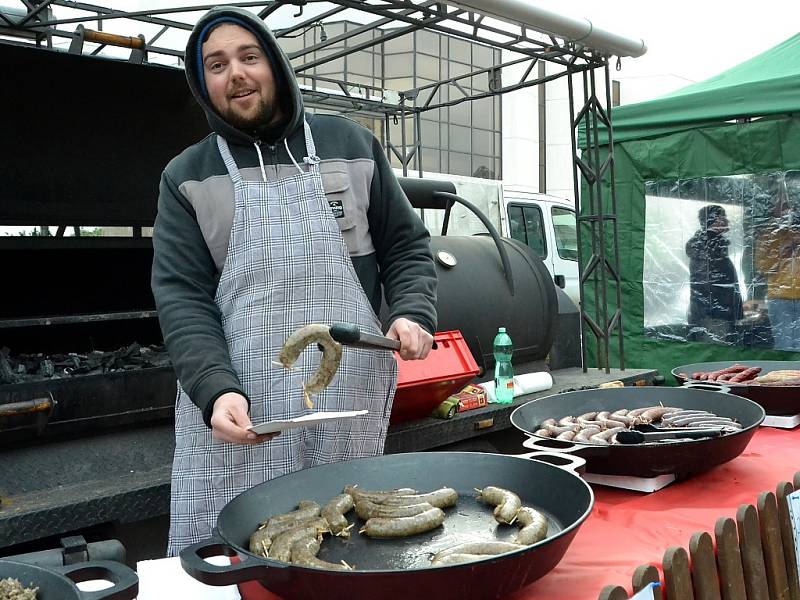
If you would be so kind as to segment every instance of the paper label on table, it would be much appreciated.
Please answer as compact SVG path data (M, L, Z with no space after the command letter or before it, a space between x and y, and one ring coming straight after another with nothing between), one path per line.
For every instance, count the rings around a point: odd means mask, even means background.
M796 491L786 496L787 500L788 508L792 530L796 559L799 571L800 569L800 491Z
M312 427L322 423L353 418L367 414L368 410L358 410L356 411L327 411L315 412L292 419L271 421L252 426L248 429L260 435L262 434L278 432L290 429L304 427Z
M660 583L656 582L652 582L631 597L630 600L655 600L655 594L654 590L659 587L660 587Z

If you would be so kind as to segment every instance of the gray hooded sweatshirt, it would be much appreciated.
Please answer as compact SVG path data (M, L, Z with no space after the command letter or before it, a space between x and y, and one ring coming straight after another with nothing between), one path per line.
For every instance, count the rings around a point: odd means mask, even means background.
M236 372L232 367L218 309L214 300L218 281L225 262L234 213L234 187L216 145L216 134L224 137L245 180L272 180L292 175L297 170L284 147L284 138L297 161L306 155L302 121L306 117L314 138L325 192L347 246L358 277L376 314L380 308L382 290L389 309L388 323L405 316L433 334L436 326L436 274L430 250L428 232L404 195L380 145L370 131L345 117L304 114L302 95L289 62L264 22L243 9L225 8L212 10L199 20L188 41L185 58L187 80L214 133L182 152L168 164L162 175L153 241L154 257L151 282L164 339L181 385L209 423L215 399L230 390L245 395ZM209 23L223 17L237 20L258 37L272 63L284 118L280 125L241 132L223 120L209 104L203 82L200 35ZM259 144L265 165L263 172L255 145Z

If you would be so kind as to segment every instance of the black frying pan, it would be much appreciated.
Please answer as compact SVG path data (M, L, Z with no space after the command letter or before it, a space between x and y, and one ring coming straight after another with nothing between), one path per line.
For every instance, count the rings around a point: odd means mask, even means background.
M747 398L761 405L769 415L792 415L800 413L800 386L749 385L725 382L719 384L730 388L733 394ZM800 361L721 361L719 362L709 362L684 365L672 369L672 374L679 384L686 384L694 372L704 372L720 370L738 363L748 367L762 367L759 376L764 375L774 370L795 370L800 369ZM711 384L715 382L704 382L702 384Z
M300 471L263 483L241 494L222 508L212 538L184 549L180 554L183 567L194 578L211 585L228 585L257 579L264 587L286 599L404 600L411 596L451 600L487 600L504 598L547 573L559 562L583 521L589 516L593 503L592 489L573 472L553 465L520 457L480 453L432 452L388 455L330 464ZM296 566L258 557L246 551L250 535L267 516L291 511L302 498L324 503L339 493L346 484L357 484L366 489L386 489L409 486L424 492L446 486L456 488L460 497L457 507L448 509L444 526L427 533L395 540L373 540L357 532L363 523L350 512L349 520L356 523L350 541L326 537L318 558L332 562L343 560L357 568L349 573ZM463 541L509 539L517 530L517 526L498 525L489 506L477 503L475 488L496 485L517 492L524 504L546 513L551 525L546 539L523 550L469 564L432 568L429 561L432 553ZM221 554L240 557L242 563L221 567L212 565L202 559ZM551 455L551 459L563 463L573 458Z
M765 417L763 408L750 400L726 393L723 389L712 391L684 388L663 388L647 386L606 389L593 389L552 395L529 402L517 408L511 415L511 422L515 427L531 436L525 446L533 449L572 453L587 460L587 471L598 474L652 477L664 474L674 474L679 478L703 471L733 459L745 449L756 429ZM542 422L550 418L560 419L566 416L576 416L593 411L631 409L658 405L707 410L721 416L733 418L743 425L742 430L719 437L660 444L603 446L550 439L535 434Z
M135 572L125 565L110 561L93 561L66 566L45 568L33 565L0 559L0 579L10 578L18 580L24 587L38 587L37 600L130 600L136 597L138 592L138 578ZM114 583L112 587L100 591L88 592L79 590L75 584L90 580L106 580Z

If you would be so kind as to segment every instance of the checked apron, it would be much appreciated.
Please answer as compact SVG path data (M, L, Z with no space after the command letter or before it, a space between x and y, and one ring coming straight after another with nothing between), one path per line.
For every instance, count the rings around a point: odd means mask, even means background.
M297 174L276 181L256 182L243 180L223 137L217 137L219 149L234 185L235 213L226 260L215 296L232 363L251 404L250 416L253 423L292 418L310 412L304 406L302 384L316 371L322 354L312 346L305 350L292 371L272 365L284 341L296 328L313 323L353 322L363 331L380 335L380 324L361 286L325 194L310 127L304 122L307 156ZM396 364L392 353L348 347L343 350L341 364L329 388L313 398L315 410L340 411L366 409L370 412L362 417L312 427L288 430L272 440L252 447L214 441L197 408L179 386L176 414L176 446L172 473L171 514L168 555L175 556L183 547L209 537L221 509L238 494L260 483L291 472L326 463L382 454L396 382Z

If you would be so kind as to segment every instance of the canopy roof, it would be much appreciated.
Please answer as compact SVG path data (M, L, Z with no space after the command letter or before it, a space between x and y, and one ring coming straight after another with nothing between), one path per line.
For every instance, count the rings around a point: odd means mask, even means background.
M769 50L724 72L704 81L688 86L655 100L623 106L613 110L613 129L615 142L655 136L739 118L766 116L800 111L800 33Z

